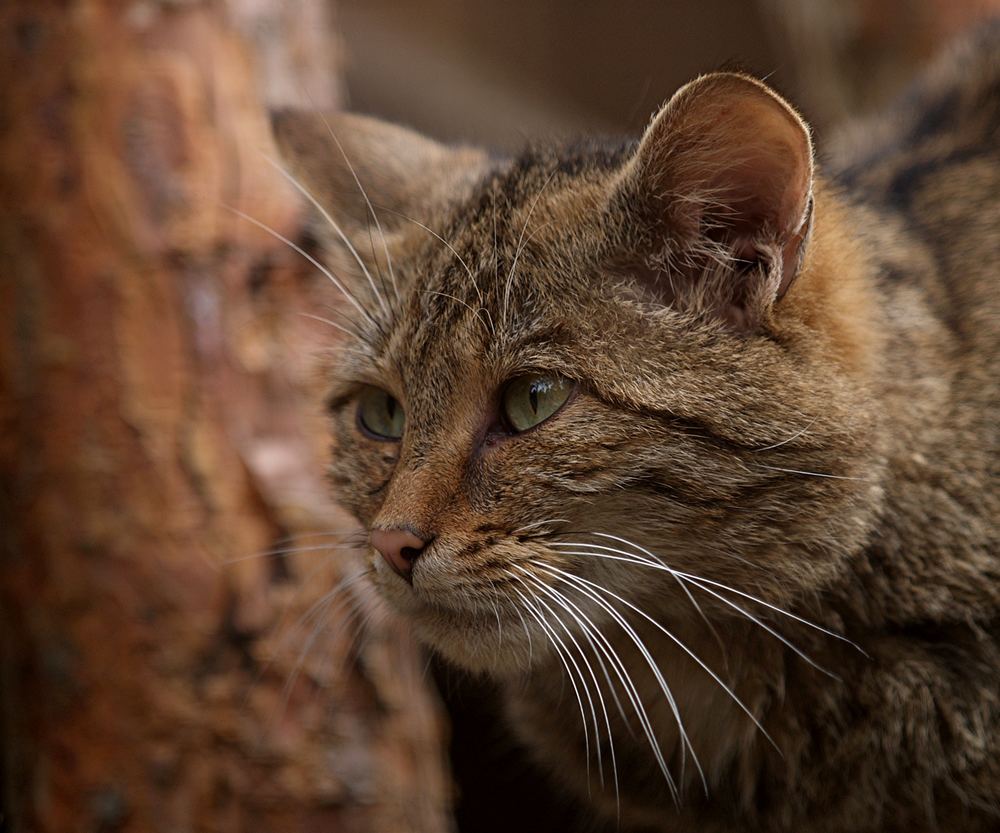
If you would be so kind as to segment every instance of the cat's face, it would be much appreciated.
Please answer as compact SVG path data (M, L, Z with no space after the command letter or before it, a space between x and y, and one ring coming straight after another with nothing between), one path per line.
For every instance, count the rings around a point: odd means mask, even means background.
M814 193L809 136L789 108L759 85L737 76L713 76L677 96L655 120L640 145L608 151L593 147L527 154L516 162L492 161L470 151L452 151L369 121L339 118L335 130L377 209L388 200L397 208L379 213L382 228L368 227L368 205L342 195L355 184L336 146L308 121L292 126L285 151L326 199L368 273L332 233L337 275L355 268L347 287L363 310L353 315L330 404L336 441L331 476L339 498L371 533L374 582L424 640L461 666L503 674L523 671L543 657L564 623L571 633L586 618L598 624L631 603L677 625L698 616L690 589L733 587L776 604L817 589L841 567L841 558L867 531L872 495L871 415L862 408L864 323L857 309L843 310L852 262L823 231L822 196Z

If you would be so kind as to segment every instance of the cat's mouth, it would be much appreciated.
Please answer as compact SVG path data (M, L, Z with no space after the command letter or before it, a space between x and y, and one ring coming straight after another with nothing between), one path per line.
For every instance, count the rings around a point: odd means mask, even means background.
M456 575L456 571L440 564L418 564L410 577L404 577L385 565L375 556L374 580L377 590L393 610L404 618L419 639L446 659L468 670L502 676L524 672L546 655L546 638L538 631L537 612L525 606L525 594L513 579L495 580L474 580Z

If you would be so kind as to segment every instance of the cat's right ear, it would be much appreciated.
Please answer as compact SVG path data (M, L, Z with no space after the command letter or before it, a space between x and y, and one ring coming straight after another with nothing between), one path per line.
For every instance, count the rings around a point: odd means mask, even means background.
M444 145L410 130L369 117L346 113L320 113L298 110L281 110L270 115L283 169L297 183L315 219L315 232L332 252L343 247L343 239L322 216L325 210L364 259L373 260L381 244L374 217L391 246L417 223L431 224L439 207L466 195L487 165L487 156L479 150ZM352 268L347 257L342 268Z

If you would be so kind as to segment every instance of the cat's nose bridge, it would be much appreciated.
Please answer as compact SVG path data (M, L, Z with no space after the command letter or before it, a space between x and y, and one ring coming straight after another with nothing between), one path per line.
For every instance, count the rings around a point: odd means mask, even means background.
M421 535L432 537L436 534L440 514L453 500L461 479L462 461L438 458L417 461L401 460L400 467L393 477L379 513L372 526L372 530L396 528L420 531Z

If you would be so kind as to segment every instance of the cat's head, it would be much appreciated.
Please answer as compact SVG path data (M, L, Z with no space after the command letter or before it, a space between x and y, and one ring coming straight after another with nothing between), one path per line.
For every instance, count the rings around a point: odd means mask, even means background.
M861 281L862 261L845 232L836 201L816 181L809 130L793 109L766 86L746 76L707 75L681 89L655 116L639 143L539 148L512 160L441 145L400 128L357 116L284 114L276 121L287 165L314 200L331 276L350 296L339 300L345 337L330 405L336 442L330 474L339 498L370 532L374 581L384 597L435 649L468 668L510 673L538 660L549 628L608 618L627 601L679 624L698 615L689 595L697 580L735 588L779 605L816 592L865 536L878 501L872 420L865 393L874 337Z

